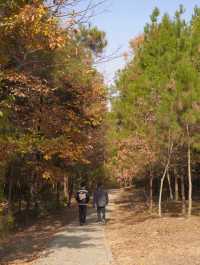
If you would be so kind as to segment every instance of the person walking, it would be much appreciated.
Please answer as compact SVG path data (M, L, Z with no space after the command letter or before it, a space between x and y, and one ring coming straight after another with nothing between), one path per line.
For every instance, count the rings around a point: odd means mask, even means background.
M108 195L107 191L105 191L102 184L98 184L97 187L96 191L94 192L93 199L93 205L97 210L97 214L98 222L104 223L105 225L106 221L106 207L109 201Z
M86 223L87 207L87 205L89 201L89 194L87 189L86 188L85 184L81 184L80 190L78 191L76 195L76 199L78 203L79 207L79 221L81 226Z

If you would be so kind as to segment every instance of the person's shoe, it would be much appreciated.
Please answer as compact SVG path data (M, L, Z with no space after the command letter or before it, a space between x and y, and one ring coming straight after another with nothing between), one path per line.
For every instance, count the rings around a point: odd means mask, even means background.
M102 224L106 224L106 220L104 218L102 221Z

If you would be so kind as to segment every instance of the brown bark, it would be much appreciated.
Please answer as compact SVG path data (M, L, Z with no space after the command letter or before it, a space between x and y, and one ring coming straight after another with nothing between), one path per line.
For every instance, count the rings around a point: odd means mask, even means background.
M179 192L178 181L178 177L175 171L175 201L178 201L179 199Z
M153 177L151 169L150 170L149 186L149 209L150 213L152 213L153 207Z
M9 180L9 184L8 199L8 211L10 212L12 209L12 192L13 182L11 177Z
M170 194L170 200L173 200L173 194L172 190L170 177L169 172L168 170L167 175L168 183Z
M152 213L153 205L153 178L154 177L150 176L150 195L149 193L150 198L149 201L150 201L149 205L150 213Z
M65 198L68 202L69 197L68 199L68 190L69 186L68 188L69 185L68 184L69 180L68 182L68 178L65 174L63 180L63 186L64 200Z
M187 158L188 160L188 217L192 216L191 215L192 209L192 182L191 165L191 147L190 138L189 125L187 124L186 128L187 128L188 144Z
M68 206L69 208L71 206L71 202L73 194L73 185L74 187L73 178L71 177L69 178L68 191Z
M56 186L56 201L59 206L60 203L60 183L58 182Z
M18 207L18 211L21 212L22 204L21 198L20 197Z

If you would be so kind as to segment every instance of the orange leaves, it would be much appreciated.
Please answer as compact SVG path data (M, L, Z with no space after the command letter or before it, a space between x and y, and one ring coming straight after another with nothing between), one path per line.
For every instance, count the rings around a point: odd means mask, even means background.
M114 161L114 165L115 173L118 179L118 181L122 182L126 180L130 180L134 178L138 173L144 169L144 167L155 160L155 153L150 144L141 137L137 136L133 136L135 137L130 137L120 141L117 143L117 152Z
M51 50L65 46L66 35L60 27L57 19L49 14L48 8L41 4L33 5L26 5L18 11L20 12L12 15L9 17L5 17L2 22L1 33L8 41L9 37L12 42L15 35L16 40L19 39L18 42L23 43L24 47L24 51L21 51L23 56L23 52L25 53L28 48L28 50L37 49L51 49Z
M142 34L136 37L132 40L130 41L130 45L133 50L137 50L144 42L144 35Z
M101 126L106 108L106 94L103 84L103 79L92 66L93 60L93 54L88 46L77 40L73 29L65 29L52 10L48 8L39 0L25 2L19 7L10 11L8 15L0 18L0 32L2 39L0 46L0 61L6 70L1 85L3 93L2 97L11 98L8 115L9 121L14 129L17 136L18 146L12 151L30 155L37 174L48 180L54 176L57 177L54 163L57 163L56 167L62 167L73 164L87 164L96 159L98 164L101 151L98 140L102 135L95 134ZM61 3L63 1L55 1Z

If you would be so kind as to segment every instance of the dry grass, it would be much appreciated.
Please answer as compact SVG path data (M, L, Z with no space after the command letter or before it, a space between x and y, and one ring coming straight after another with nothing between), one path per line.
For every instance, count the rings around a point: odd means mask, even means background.
M161 218L153 217L149 215L148 211L140 192L134 191L123 191L113 205L113 211L107 227L106 226L107 237L111 246L115 261L115 265L200 265L200 219L198 216L194 216L189 219L181 217L174 217L174 214L165 214L165 217Z

